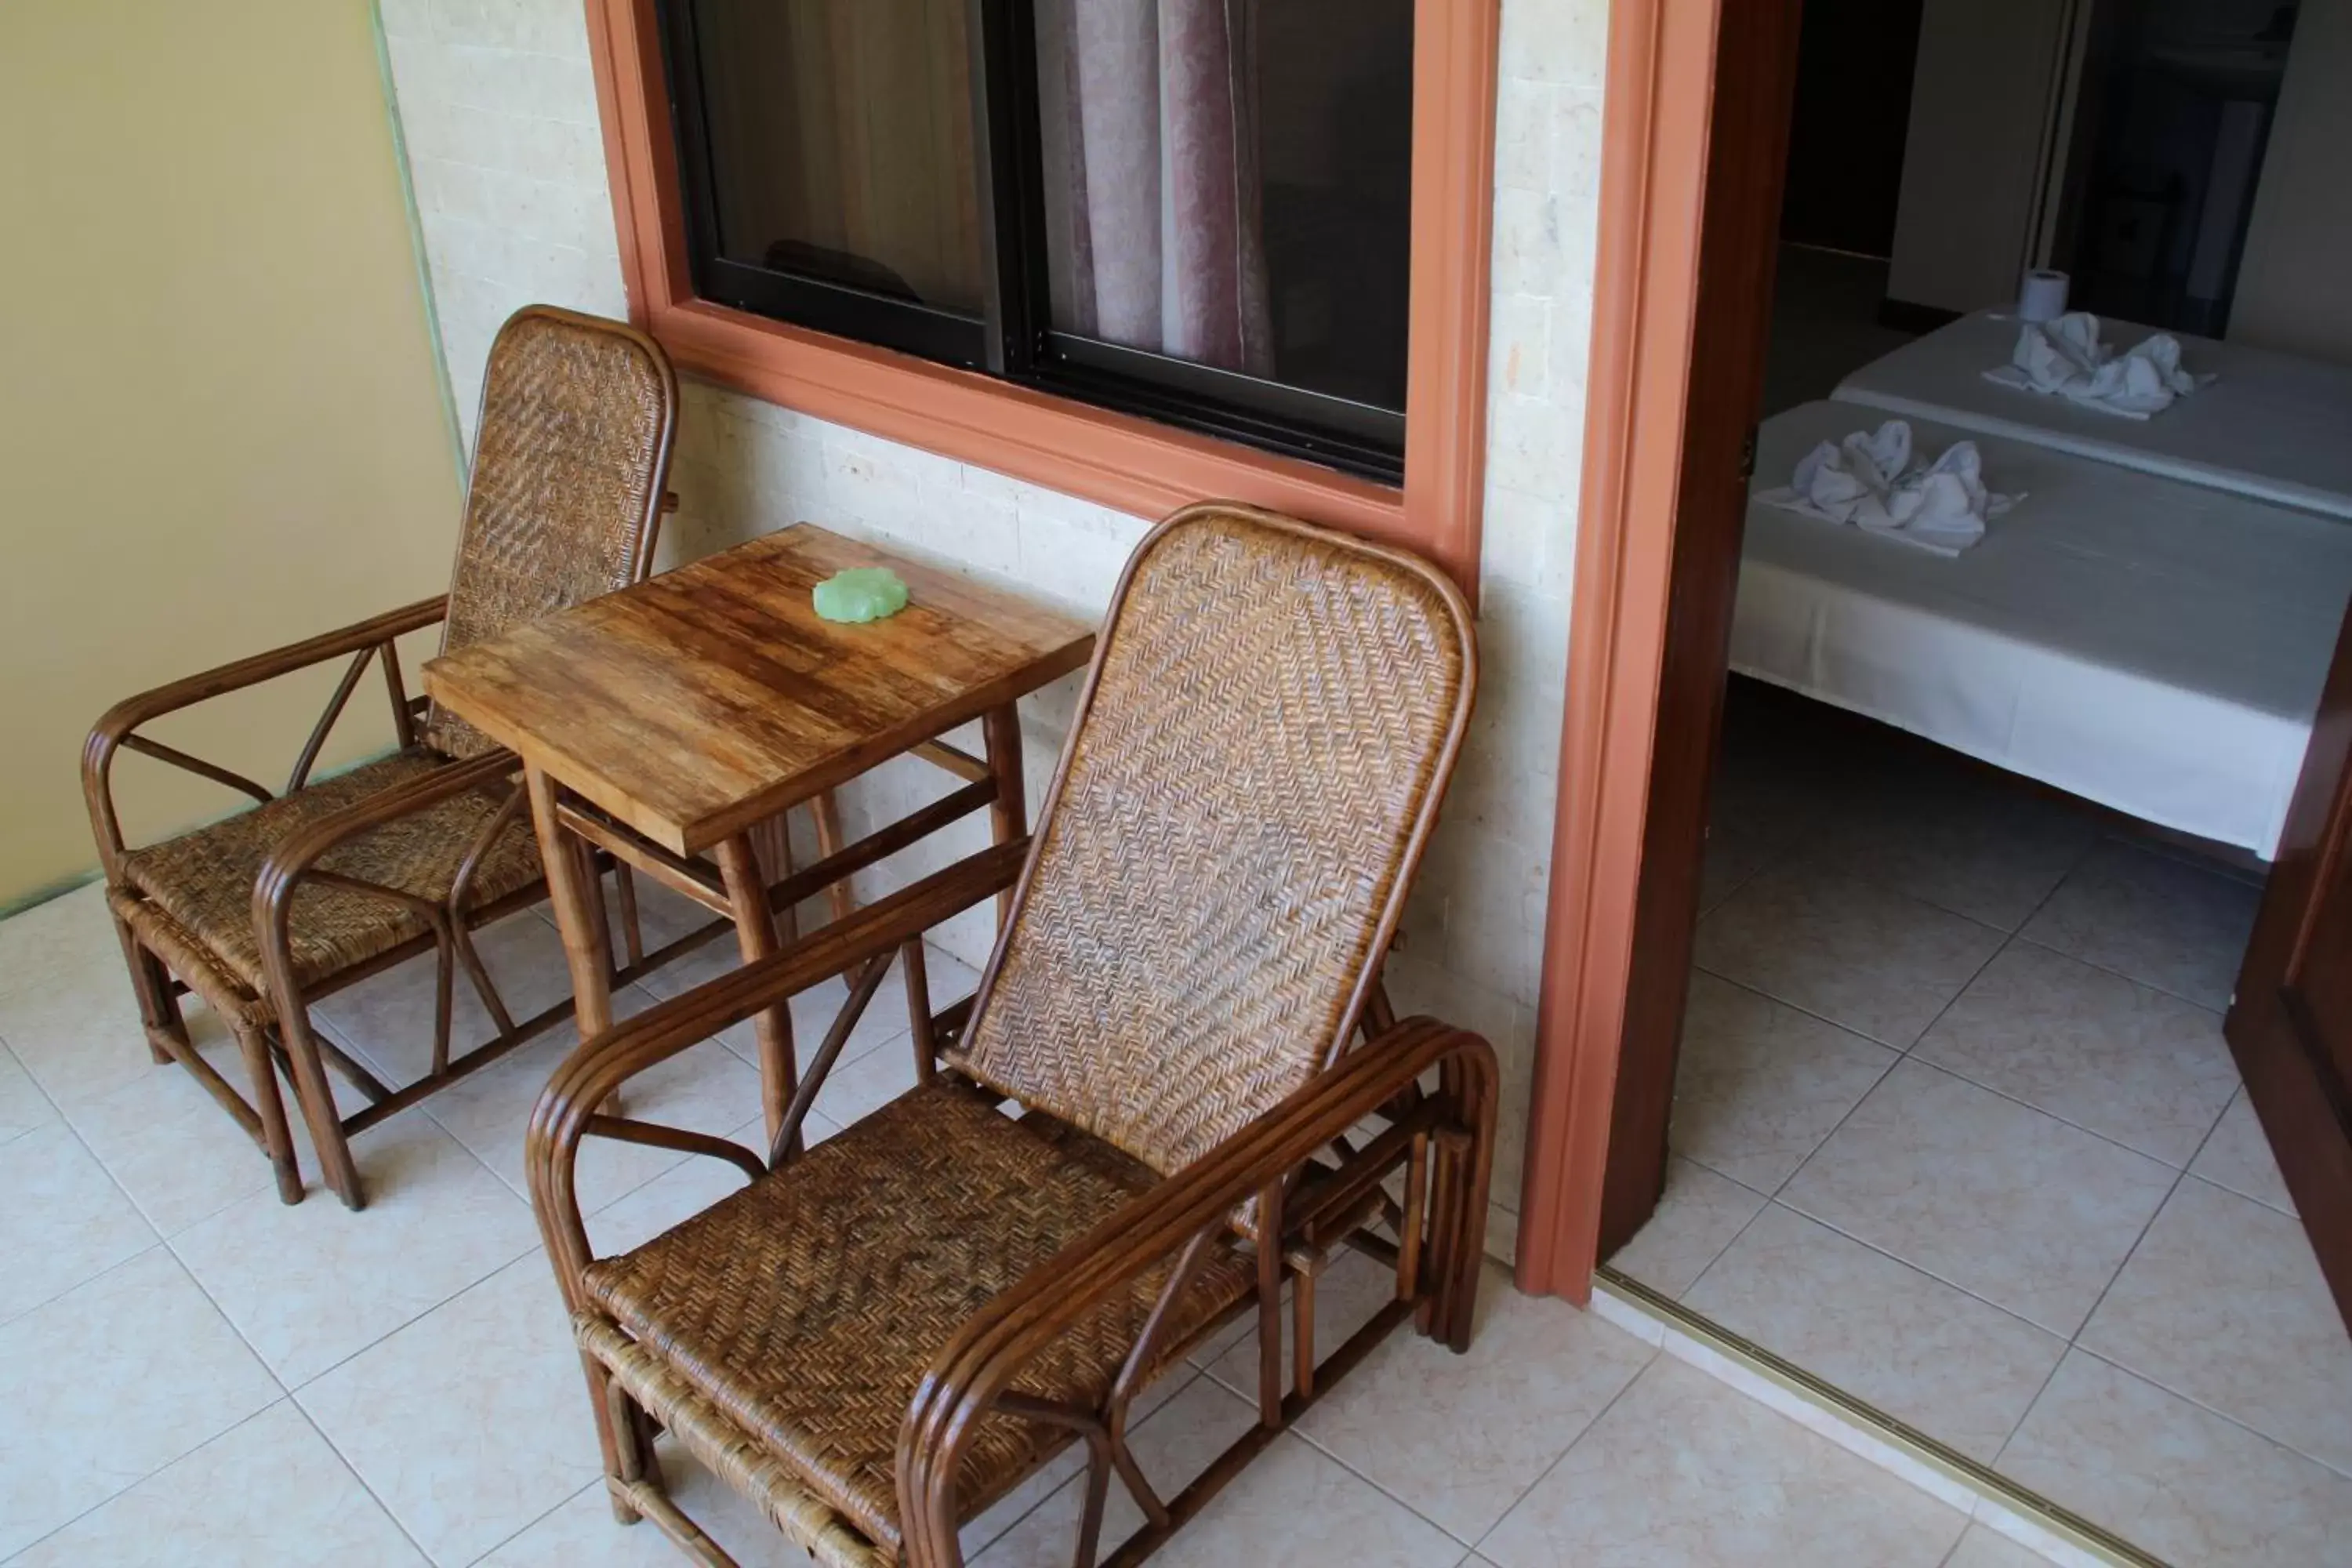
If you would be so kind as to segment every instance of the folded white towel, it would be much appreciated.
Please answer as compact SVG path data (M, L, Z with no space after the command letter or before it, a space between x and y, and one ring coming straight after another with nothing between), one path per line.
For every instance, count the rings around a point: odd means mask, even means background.
M2179 343L2168 334L2156 333L2120 355L2101 341L2099 318L2086 312L2071 312L2046 322L2023 322L2011 364L1985 372L1986 380L2021 390L2062 396L2084 406L2127 417L2145 419L2215 378L2211 375L2195 376L2181 369Z
M1906 421L1888 420L1874 432L1853 432L1838 443L1821 442L1796 465L1791 486L1759 491L1755 499L1769 505L1839 523L1847 524L1951 558L1975 544L1984 535L1987 521L2001 515L2023 497L1990 493L1983 484L1979 454L1972 441L1958 441L1928 466L1912 464L1912 430Z

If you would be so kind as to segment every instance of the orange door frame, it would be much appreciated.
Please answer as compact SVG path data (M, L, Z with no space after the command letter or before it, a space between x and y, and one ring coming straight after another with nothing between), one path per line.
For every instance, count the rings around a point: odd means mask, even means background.
M1608 47L1596 286L1559 783L1517 1271L1522 1289L1586 1301L1601 1244L1602 1204L1631 977L1662 676L1666 661L1693 343L1699 306L1700 253L1722 0L1612 0Z

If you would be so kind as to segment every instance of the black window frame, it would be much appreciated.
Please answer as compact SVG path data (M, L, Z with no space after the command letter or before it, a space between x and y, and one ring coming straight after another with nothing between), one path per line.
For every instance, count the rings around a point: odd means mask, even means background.
M984 374L1018 385L1394 485L1402 484L1405 416L1399 411L1055 330L1052 325L1033 0L965 0L984 303L980 317L730 259L719 254L712 156L707 135L692 0L655 0L692 283L703 300L807 329Z

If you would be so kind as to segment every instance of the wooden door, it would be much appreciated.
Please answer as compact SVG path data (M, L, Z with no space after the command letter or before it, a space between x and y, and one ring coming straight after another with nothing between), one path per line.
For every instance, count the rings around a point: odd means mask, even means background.
M1663 1192L1675 1067L1696 930L1706 818L1737 591L1755 429L1761 406L1801 27L1800 0L1769 0L1721 6L1701 227L1691 371L1686 391L1664 661L1660 672L1634 930L1601 1205L1598 1255L1604 1260L1646 1222Z
M2352 1325L2352 616L2347 617L2324 692L2299 786L2224 1027L2252 1102L2347 1327Z

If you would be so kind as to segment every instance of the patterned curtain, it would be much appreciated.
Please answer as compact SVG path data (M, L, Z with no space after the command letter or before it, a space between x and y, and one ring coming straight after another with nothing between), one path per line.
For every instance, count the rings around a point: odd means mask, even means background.
M1055 326L1065 331L1254 375L1273 374L1267 277L1262 238L1256 97L1256 0L1041 0L1036 10Z

